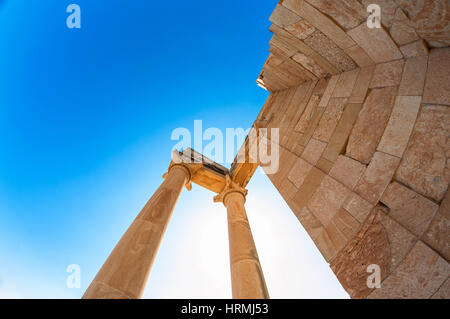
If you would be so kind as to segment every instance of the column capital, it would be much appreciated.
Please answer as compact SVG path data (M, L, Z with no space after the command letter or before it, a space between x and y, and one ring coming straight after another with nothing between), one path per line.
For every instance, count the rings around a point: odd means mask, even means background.
M226 197L231 194L233 193L237 193L242 195L245 202L246 196L248 191L242 187L237 183L232 181L230 176L226 175L225 187L223 189L219 194L214 197L214 202L223 202L226 207L225 201Z
M182 157L178 151L174 150L172 153L172 160L169 166L168 170L162 177L165 179L173 168L180 168L184 170L186 174L187 178L187 180L185 184L186 188L190 191L192 188L192 179L196 172L200 169L202 165L189 162L186 162L184 158Z

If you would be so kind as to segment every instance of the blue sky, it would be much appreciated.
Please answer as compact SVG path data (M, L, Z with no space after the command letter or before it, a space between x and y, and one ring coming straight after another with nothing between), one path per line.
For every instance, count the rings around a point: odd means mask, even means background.
M0 297L49 298L79 298L125 230L161 182L170 160L170 151L175 142L170 140L172 130L179 127L193 128L194 119L202 119L204 128L249 128L269 94L256 85L255 81L266 58L270 36L268 18L276 3L268 0L191 1L59 0L0 0ZM191 193L183 192L155 263L144 297L230 297L225 208L212 203L213 194L197 187ZM292 285L293 297L309 296L296 284L277 277L275 253L281 249L275 245L272 253L264 239L268 230L278 237L283 230L265 229L272 219L280 218L279 227L292 227L292 236L279 243L297 249L298 262L307 253L312 270L322 279L316 296L345 297L343 291L300 225L263 174L258 174L249 186L249 201L247 208L259 250L264 268L264 259L274 275L266 280L282 294L284 285ZM71 2L81 6L82 29L66 28L66 8ZM66 282L68 264L80 264L82 284L81 289L67 289ZM203 248L203 235L215 237ZM193 288L189 280L196 280L204 284ZM185 278L185 285L177 284L181 278Z

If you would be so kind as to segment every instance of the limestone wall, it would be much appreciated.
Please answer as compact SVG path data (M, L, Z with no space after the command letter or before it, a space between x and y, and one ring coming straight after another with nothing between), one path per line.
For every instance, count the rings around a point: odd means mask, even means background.
M258 82L272 91L255 124L260 127L280 128L280 168L277 173L268 175L312 239L350 296L356 298L450 298L449 263L450 196L448 189L450 174L450 42L448 1L367 1L380 4L384 10L381 29L371 30L365 24L365 1L285 0L280 2L271 18L275 37L271 42L271 53ZM367 267L371 263L381 266L382 280L381 289L367 288Z

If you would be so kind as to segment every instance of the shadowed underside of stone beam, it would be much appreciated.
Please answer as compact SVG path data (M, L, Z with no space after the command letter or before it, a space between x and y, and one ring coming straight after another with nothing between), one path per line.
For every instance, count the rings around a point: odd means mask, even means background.
M192 163L192 165L197 165L196 172L192 178L192 182L199 185L218 194L223 190L226 185L225 179L228 174L231 177L232 181L236 183L241 187L245 188L256 170L258 166L257 160L250 157L250 139L248 135L245 141L239 150L231 166L230 170L208 158L196 151L189 148L179 153L178 151L180 160L186 163ZM259 136L255 135L256 139L254 142L258 141ZM172 160L171 165L175 164Z
M174 153L178 153L176 157L174 155L169 167L180 162L187 164L191 167L193 172L191 182L203 187L215 193L220 193L224 189L226 176L229 175L229 170L223 166L215 162L190 148L188 148L180 152L174 151Z

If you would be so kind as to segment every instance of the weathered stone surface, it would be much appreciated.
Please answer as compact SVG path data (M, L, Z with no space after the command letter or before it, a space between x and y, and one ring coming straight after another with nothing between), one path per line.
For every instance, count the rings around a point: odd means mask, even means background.
M322 116L325 109L326 108L321 107L317 107L314 111L313 115L301 141L300 141L305 147L311 138Z
M445 282L439 289L431 298L432 299L450 299L450 278L448 278Z
M372 78L375 69L375 65L372 65L367 67L361 68L357 79L351 95L348 100L348 103L363 103L366 97L368 88Z
M314 51L309 47L302 41L294 36L292 34L281 27L275 24L273 24L269 27L269 31L270 31L278 36L279 38L288 43L292 46L297 48L299 52L301 52L307 55L311 55Z
M414 1L408 0L396 0L397 4L406 12L417 33L428 42L429 45L433 47L444 47L450 45L450 10L448 0L418 0Z
M397 96L396 101L391 116L377 149L384 152L401 158L406 148L414 126L420 106L421 100L421 96Z
M344 203L344 209L345 209L354 217L361 223L363 223L370 212L374 206L370 203L365 200L355 193L352 192L347 198Z
M323 69L331 75L335 75L340 73L340 70L332 64L325 58L318 53L314 51L310 56L313 60L314 59L317 64Z
M280 83L279 82L279 78L273 75L265 70L263 70L260 75L258 79L258 83L260 83L266 88L272 92L287 89L287 88L284 84Z
M312 94L321 95L323 95L326 90L327 87L329 82L329 79L323 78L319 80L315 86Z
M423 236L423 241L429 245L438 252L448 261L450 260L450 247L449 243L450 233L450 193L448 190L444 199L441 204L437 213L433 219L429 227Z
M370 88L381 87L394 86L399 85L402 77L402 74L404 61L402 60L398 60L386 63L378 64L376 66L372 80L369 86Z
M263 82L263 84L268 84L275 88L278 87L277 91L284 90L297 85L303 82L311 80L310 72L306 70L300 65L289 58L295 53L295 50L291 50L287 45L282 49L278 46L280 43L275 44L276 38L271 38L269 51L274 55L283 59L283 63L278 66L273 66L267 63L265 64L258 80L258 82ZM295 67L288 68L289 60L291 64L295 64ZM285 49L290 51L282 51Z
M297 81L295 85L293 86L299 86L297 85L303 84L307 82L315 82L318 78L313 74L300 65L291 58L287 59L284 59L283 63L280 67L280 70L291 75L296 77Z
M286 27L297 23L301 20L303 20L299 16L290 10L281 5L277 5L274 10L269 19L271 22L276 24L281 27Z
M316 192L314 194L308 204L308 207L321 222L324 225L328 225L331 220L340 208L351 191L343 185L332 178L328 176L325 176Z
M273 67L267 64L262 67L264 68L263 69L262 71L266 77L268 75L272 77L272 79L277 79L278 83L286 87L289 87L298 84L301 80L298 78L294 77L289 74L284 73L280 68Z
M330 139L336 127L338 122L342 115L346 104L346 98L332 98L328 104L326 108L324 113L321 118L319 124L314 133L313 137L324 142L328 142ZM326 144L325 144L322 152L325 148Z
M301 132L305 132L306 131L314 113L315 108L316 109L320 99L321 98L317 95L313 95L310 99L305 109L305 110L295 128L297 130Z
M296 215L302 225L308 233L312 239L316 238L319 235L323 228L323 226L317 218L311 212L307 207L303 207L303 209Z
M298 50L287 43L278 38L276 34L274 34L269 42L269 45L274 46L279 50L282 51L281 55L283 55L288 58L295 54L297 51Z
M405 14L402 9L398 8L395 15L393 24L390 30L390 33L395 42L400 46L418 40L419 38L411 24L411 23Z
M336 254L338 250L340 245L346 240L340 233L336 233L336 228L331 223L326 227L322 227L318 230L316 235L312 238L315 244L319 250L325 260L329 262ZM334 233L335 238L332 237Z
M402 58L402 54L397 47L390 37L383 28L368 28L366 23L362 23L361 25L347 32L350 37L363 49L374 62L379 63L400 59Z
M413 247L417 240L415 236L410 232L394 220L389 215L384 214L381 219L381 222L387 233L390 245L391 258L389 270L390 274L401 262Z
M305 0L321 11L332 17L339 25L346 29L350 29L355 27L365 20L367 15L366 11L358 1L354 0Z
M303 146L297 141L295 145L293 146L292 151L292 152L298 156L301 156L303 152L305 147ZM302 133L294 132L298 134L299 134L299 138L300 140L303 136L303 134Z
M330 162L334 163L338 157L344 149L348 138L355 122L362 107L362 104L358 103L352 103L354 104L349 104L345 107L344 112L323 154L322 157Z
M382 136L389 119L397 91L397 87L386 87L388 88L375 89L370 92L365 102L351 133L347 147L346 155L355 159L365 164L369 163Z
M280 141L280 145L288 149L286 145L289 137L289 132L288 128L285 123L281 123L280 126L281 126L279 129ZM284 122L286 121L281 121Z
M306 106L312 90L313 90L314 81L313 83L304 83L294 88L294 94L292 98L288 108L288 112L286 112L287 122L286 127L288 131L289 139L296 134L291 134L293 131L293 127L295 127L296 122Z
M355 63L348 55L323 33L317 30L307 38L303 41L328 61L341 72L350 71L357 67Z
M351 216L340 215L336 214L335 218L336 224L332 222L325 226L321 223L307 207L304 207L297 216L299 220L310 236L323 256L327 261L331 260L336 254L340 250L344 247L348 240L341 229L348 235L354 228L358 228L359 224L354 222L351 218Z
M341 75L335 75L331 77L329 81L325 91L319 104L320 107L326 107L332 95L340 76Z
M293 149L296 144L297 140L299 137L298 133L299 134L301 134L301 133L293 131L292 128L287 127L288 140L285 146L286 148L287 149L294 153L293 150Z
M399 163L400 159L396 157L380 152L376 152L373 157L364 174L360 181L355 188L355 192L368 201L373 204L377 203L386 188L391 180Z
M366 166L357 161L345 156L340 155L337 160L330 172L330 176L334 178L343 184L350 189L354 188L361 177L365 170Z
M326 174L314 167L313 167L295 195L292 200L292 204L296 211L301 211L305 207L307 203L310 199L321 183Z
M322 80L317 83L314 81L304 84L302 88L299 87L294 96L293 99L295 114L293 115L289 125L290 135L297 135L301 133L294 134L295 130L293 130L296 126L306 107L310 99L312 94L318 99L321 93L313 94L315 90L316 84L323 83Z
M270 64L274 66L278 66L283 63L283 59L280 58L271 53L269 53L269 55L266 61L267 64ZM266 100L269 101L270 101L270 99Z
M285 29L293 35L299 39L303 40L306 38L316 30L313 26L308 23L305 19L303 19L295 23L285 26Z
M315 165L321 156L323 152L327 145L327 144L321 141L311 138L302 154L303 159L304 159L313 165Z
M325 77L328 73L321 68L314 60L301 53L298 52L292 56L293 60L299 63L306 69L312 73L316 76L320 78Z
M288 179L294 183L297 188L299 188L303 183L305 179L311 170L313 166L301 158L298 158L288 175Z
M428 49L425 43L422 39L419 40L414 42L400 47L400 49L402 53L405 58L411 58L415 57L428 55Z
M227 183L226 188L215 199L215 201L222 201L227 210L229 249L232 289L232 297L236 299L246 299L250 298L265 299L269 296L267 290L256 247L253 239L244 204L245 202L245 196L240 192L244 191L236 184L231 186Z
M358 76L360 69L356 69L351 71L345 72L340 75L339 80L335 88L333 93L333 97L349 97L351 94L355 85L356 80Z
M391 275L382 282L381 288L376 290L367 297L372 298L430 298L440 287L446 280L450 273L450 267L448 263L430 248L420 241L419 241L403 261Z
M83 297L85 299L101 298L102 299L134 299L138 297L136 296L128 295L125 293L106 284L98 281L94 280L90 285L86 291Z
M427 56L422 56L420 57L412 58L407 60L405 64L399 89L399 95L405 96L410 95L415 96L422 95L425 81L425 76L427 68L428 58Z
M282 100L283 100L283 93L285 92L274 92L269 95L270 99L271 100L267 103L266 103L264 107L265 107L262 117L266 122L265 127L268 127L269 123L270 120L271 122L276 115ZM269 132L270 134L270 129Z
M280 147L280 152L279 167L278 171L274 174L273 173L274 182L275 186L278 186L286 177L290 171L296 161L298 157L296 155L285 149Z
M390 28L393 22L396 10L397 10L397 4L392 0L362 0L362 5L366 8L371 4L376 4L380 6L381 10L381 23L385 26L389 28Z
M450 108L445 106L424 105L422 108L417 120L408 146L396 175L396 179L421 194L431 198L439 202L443 197L448 187L450 180L450 164L448 160L450 157Z
M328 174L332 168L332 167L334 164L334 163L329 161L322 157L323 158L320 158L316 164L316 167L323 171L324 173Z
M431 51L429 56L427 73L423 97L423 103L450 105L450 82L448 78L449 77L450 63L450 48L446 48L444 49L435 49Z
M290 201L291 199L297 191L297 189L295 186L289 179L285 178L280 183L279 191L283 198L286 202Z
M377 208L355 238L335 257L330 265L331 268L336 275L343 287L352 298L365 298L372 290L372 288L368 288L367 283L368 272L367 267L372 264L376 264L380 266L382 279L387 276L390 258L390 247L388 238L386 232L379 221L381 213L377 213L383 208Z
M324 226L325 230L333 245L330 247L329 251L331 251L331 257L327 261L331 260L338 252L342 250L349 241L344 234L340 230L337 225L344 229L346 226L343 224L338 224L341 222L339 217L338 217L340 210L333 216L333 217L330 223ZM347 232L352 230L351 228L346 230ZM352 235L346 234L350 237ZM358 231L356 229L354 232ZM353 226L356 227L358 226Z
M304 150L304 147L298 144L299 138L300 140L303 135L304 134L291 130L290 137L289 145L289 150L296 155L300 157Z
M347 211L341 207L332 219L332 224L334 224L339 231L346 239L342 248L353 238L360 228L361 224Z
M324 34L331 39L342 49L346 49L355 45L355 42L338 26L329 18L321 12L303 0L284 0L282 5L286 7L305 19L312 25L319 30Z
M362 48L357 45L354 46L345 50L345 53L351 57L357 64L359 67L363 67L371 65L375 64L374 63L374 62L367 54Z
M438 208L438 205L429 200L404 186L396 182L389 184L380 201L387 205L390 209L389 215L414 234L419 237L424 233L430 223Z

